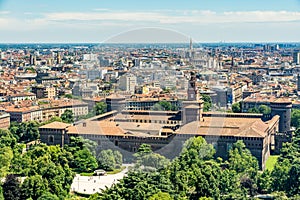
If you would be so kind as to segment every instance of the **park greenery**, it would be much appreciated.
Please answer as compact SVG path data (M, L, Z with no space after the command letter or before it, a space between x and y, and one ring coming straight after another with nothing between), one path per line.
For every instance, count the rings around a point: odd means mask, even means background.
M89 200L102 200L143 199L163 199L161 200L180 199L206 200L213 199L257 199L256 194L272 194L275 199L299 199L300 187L299 179L300 175L299 149L300 131L296 131L294 141L285 145L273 169L260 172L256 158L252 156L250 152L242 141L236 142L228 152L228 159L224 160L215 157L215 151L213 147L205 142L202 137L192 138L186 141L181 153L178 157L171 161L161 156L156 158L156 154L152 152L150 146L145 144L141 145L137 152L134 156L136 157L135 165L121 181L115 184L110 188L105 189L101 194L95 194L90 196ZM149 162L148 157L155 157L155 162ZM152 164L154 163L165 163L160 165Z
M31 199L35 200L48 199L68 199L70 196L69 192L75 173L92 172L98 168L98 162L96 154L96 143L90 140L79 137L71 137L69 144L62 148L57 145L55 146L48 146L45 144L34 143L29 146L22 142L22 137L18 134L13 134L8 130L4 130L0 129L0 178L5 180L0 186L0 199L11 200L16 200ZM119 152L114 151L113 157L116 163L114 167L120 167L122 164L122 156ZM14 137L18 135L18 139Z
M122 154L118 151L109 149L107 150L102 150L97 156L98 163L100 168L105 170L108 171L112 171L116 169L121 169L122 165Z

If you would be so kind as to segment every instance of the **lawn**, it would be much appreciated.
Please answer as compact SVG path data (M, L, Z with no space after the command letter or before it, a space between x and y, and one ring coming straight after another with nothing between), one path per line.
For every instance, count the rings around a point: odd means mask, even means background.
M271 156L270 156L266 162L266 169L270 170L271 172L273 170L275 163L276 163L279 156L277 155L273 155Z
M106 174L116 174L122 171L127 167L123 166L121 168L113 170L114 171L106 171ZM79 174L82 176L93 176L94 172L83 172Z
M107 171L107 174L116 174L122 171L127 167L123 166L119 169L116 169L112 171Z
M93 176L94 173L92 172L83 172L79 174L82 176Z

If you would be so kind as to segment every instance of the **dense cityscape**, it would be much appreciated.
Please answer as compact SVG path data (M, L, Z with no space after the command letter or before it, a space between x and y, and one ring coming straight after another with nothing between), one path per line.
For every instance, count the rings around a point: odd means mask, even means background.
M282 200L287 199L300 200L300 44L299 39L300 23L299 0L234 1L199 0L177 1L165 0L139 1L135 0L121 1L117 0L105 1L90 0L86 2L71 1L2 0L0 6L0 200L248 200L267 199Z

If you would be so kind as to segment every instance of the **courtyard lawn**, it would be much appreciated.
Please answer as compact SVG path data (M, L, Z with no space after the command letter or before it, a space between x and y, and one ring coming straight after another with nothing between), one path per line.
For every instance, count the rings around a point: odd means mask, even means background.
M272 171L274 169L275 163L276 163L279 156L277 155L274 155L270 156L266 162L266 169L269 169L267 170Z
M113 170L114 171L107 171L107 174L111 174L109 175L114 174L115 174L119 173L125 169L127 167L123 166L121 168Z

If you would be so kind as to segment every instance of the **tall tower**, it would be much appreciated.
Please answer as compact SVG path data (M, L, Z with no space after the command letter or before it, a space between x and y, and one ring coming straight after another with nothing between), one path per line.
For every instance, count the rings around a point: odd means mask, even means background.
M189 84L188 87L188 92L187 90L188 96L188 101L194 101L199 100L199 95L196 85L196 74L193 72L191 72L191 77L188 83Z
M300 91L300 74L297 74L297 91Z
M284 143L289 142L291 142L292 138L292 132L290 128L291 118L291 113L292 103L289 99L280 98L270 104L271 108L271 113L272 117L276 115L279 115L279 128L278 133L275 134L275 147L274 152L279 153L282 148Z
M289 133L291 129L290 125L291 123L291 113L292 103L290 100L282 98L280 98L270 103L271 111L271 115L273 116L278 115L280 116L279 121L279 132L282 133Z
M192 38L190 38L190 41L188 55L191 60L193 56L193 47Z
M196 86L196 76L194 72L191 72L191 77L189 81L188 86L187 96L188 96L187 100L182 102L182 123L185 124L196 121L200 122L202 117L203 105L203 101L199 99L199 95L198 90Z
M30 65L36 65L36 55L30 54L30 58L29 61Z
M60 64L61 62L61 56L59 52L57 54L56 64Z
M298 65L299 63L300 65L300 52L293 52L293 62Z

